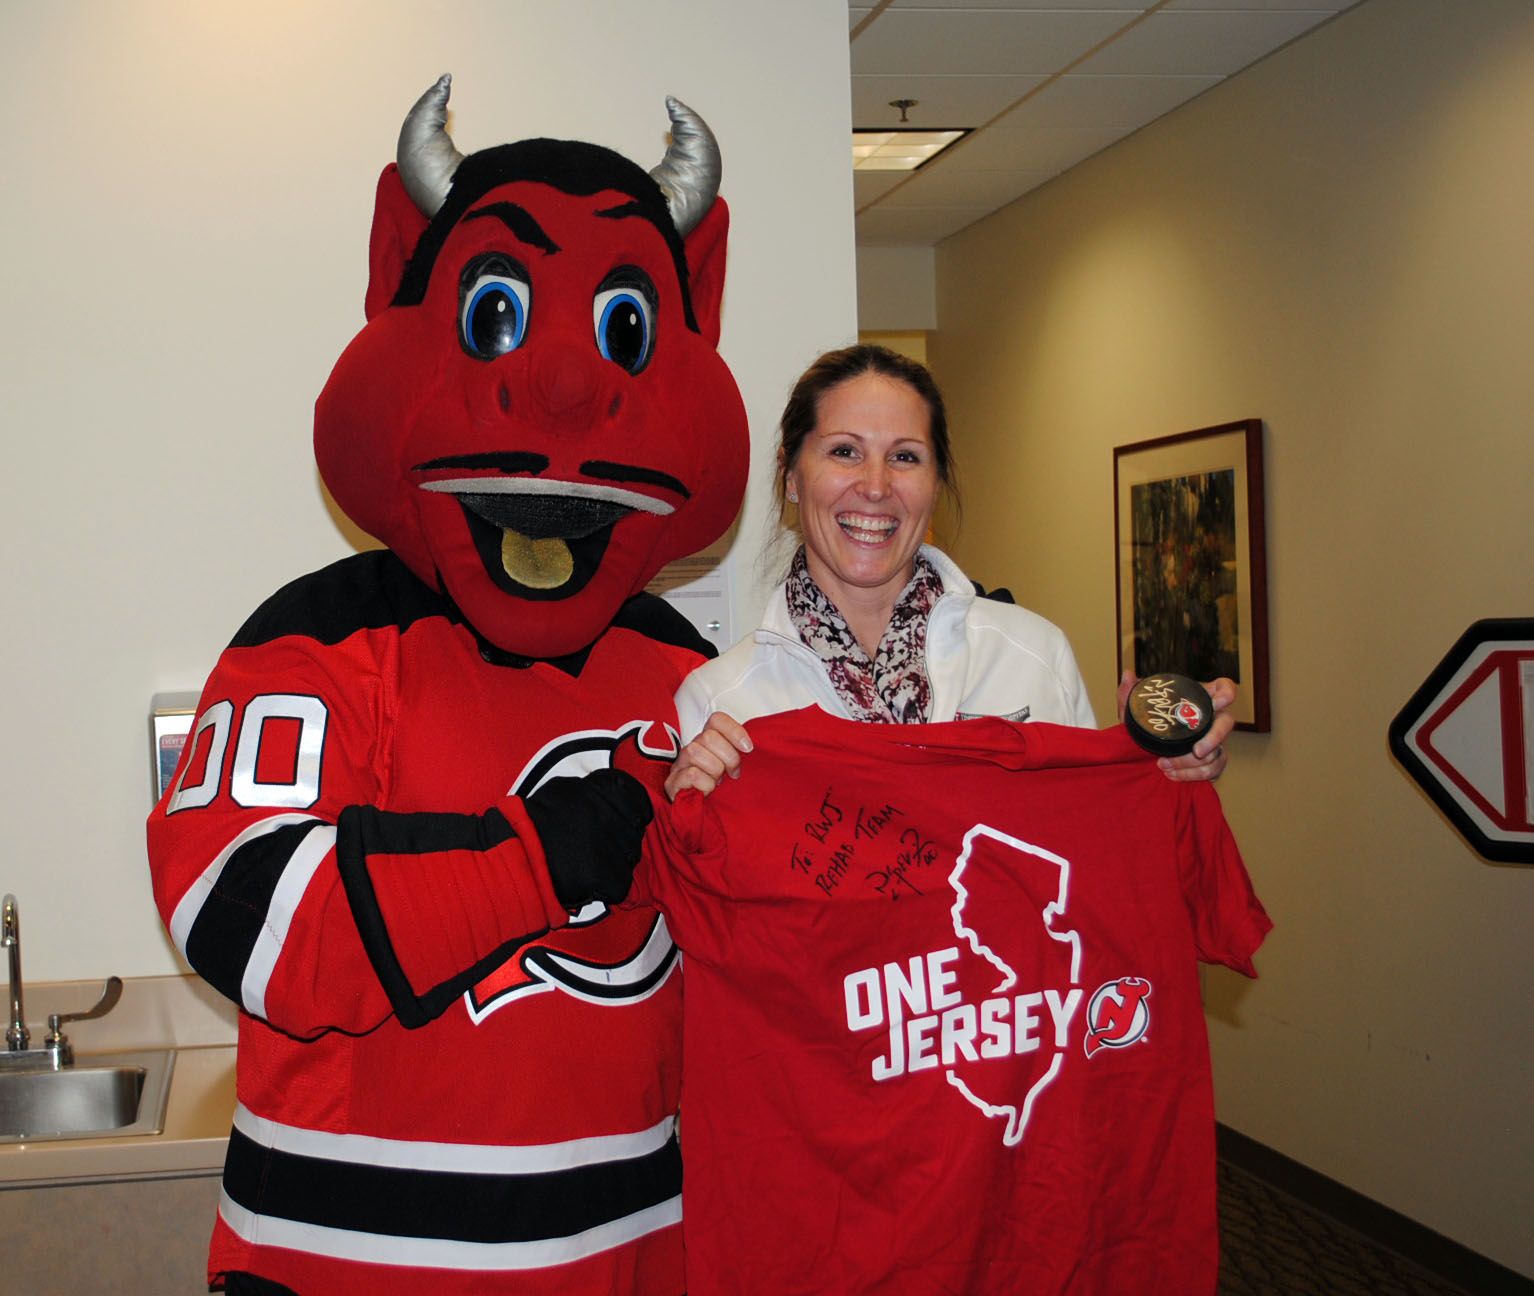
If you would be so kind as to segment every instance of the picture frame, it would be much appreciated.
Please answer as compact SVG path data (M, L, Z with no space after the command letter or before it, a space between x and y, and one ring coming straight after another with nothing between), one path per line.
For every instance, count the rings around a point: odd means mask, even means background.
M1115 447L1114 470L1118 667L1140 676L1159 671L1178 672L1204 681L1226 675L1237 682L1236 728L1259 732L1270 732L1269 671L1262 420L1247 419Z

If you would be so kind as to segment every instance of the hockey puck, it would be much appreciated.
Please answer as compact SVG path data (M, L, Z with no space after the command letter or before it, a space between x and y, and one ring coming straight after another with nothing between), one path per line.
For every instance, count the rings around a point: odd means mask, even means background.
M1179 756L1188 753L1209 730L1215 716L1209 693L1197 682L1179 674L1157 673L1142 678L1131 689L1125 707L1124 724L1134 741L1145 750L1158 756Z

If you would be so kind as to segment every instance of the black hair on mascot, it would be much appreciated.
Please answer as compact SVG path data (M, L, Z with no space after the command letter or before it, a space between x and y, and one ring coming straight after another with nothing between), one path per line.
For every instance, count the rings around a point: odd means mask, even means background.
M239 1006L238 1101L210 1258L210 1279L234 1292L676 1294L682 1290L677 1102L680 1017L676 951L655 912L620 908L676 737L672 693L708 646L645 586L666 561L704 547L727 529L744 492L748 447L744 406L717 348L728 220L715 139L697 114L669 99L672 142L653 172L591 143L533 139L460 156L446 131L446 76L412 108L377 190L364 327L340 358L316 406L315 450L324 481L346 515L387 545L302 577L275 594L240 630L209 677L179 770L148 826L155 896L174 943L194 969Z

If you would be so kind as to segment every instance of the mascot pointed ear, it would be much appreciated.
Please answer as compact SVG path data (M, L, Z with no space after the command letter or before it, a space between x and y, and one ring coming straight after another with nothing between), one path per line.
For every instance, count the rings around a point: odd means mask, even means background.
M693 309L701 334L717 350L720 333L721 306L725 274L726 248L729 219L727 208L723 198L716 198L707 213L684 241Z
M365 299L365 316L370 321L392 301L402 280L404 269L428 221L406 192L396 164L391 163L384 168L377 186L369 252L369 281Z

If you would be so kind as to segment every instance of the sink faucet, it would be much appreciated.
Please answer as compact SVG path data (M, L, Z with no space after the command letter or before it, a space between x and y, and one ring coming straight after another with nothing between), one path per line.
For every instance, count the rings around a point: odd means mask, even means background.
M0 916L0 946L9 950L9 1021L5 1036L8 1051L22 1051L28 1049L30 1034L25 1023L21 961L19 913L15 895L5 894L3 902L3 912Z
M74 1060L73 1048L61 1028L64 1023L91 1020L101 1017L117 1004L122 994L123 981L115 976L109 977L96 1004L87 1010L69 1013L51 1013L48 1017L48 1033L41 1048L29 1048L31 1036L25 1022L20 947L19 909L14 895L5 894L0 915L0 946L9 952L9 1023L5 1033L6 1049L0 1052L0 1070L31 1070L41 1066L56 1070L72 1065Z

